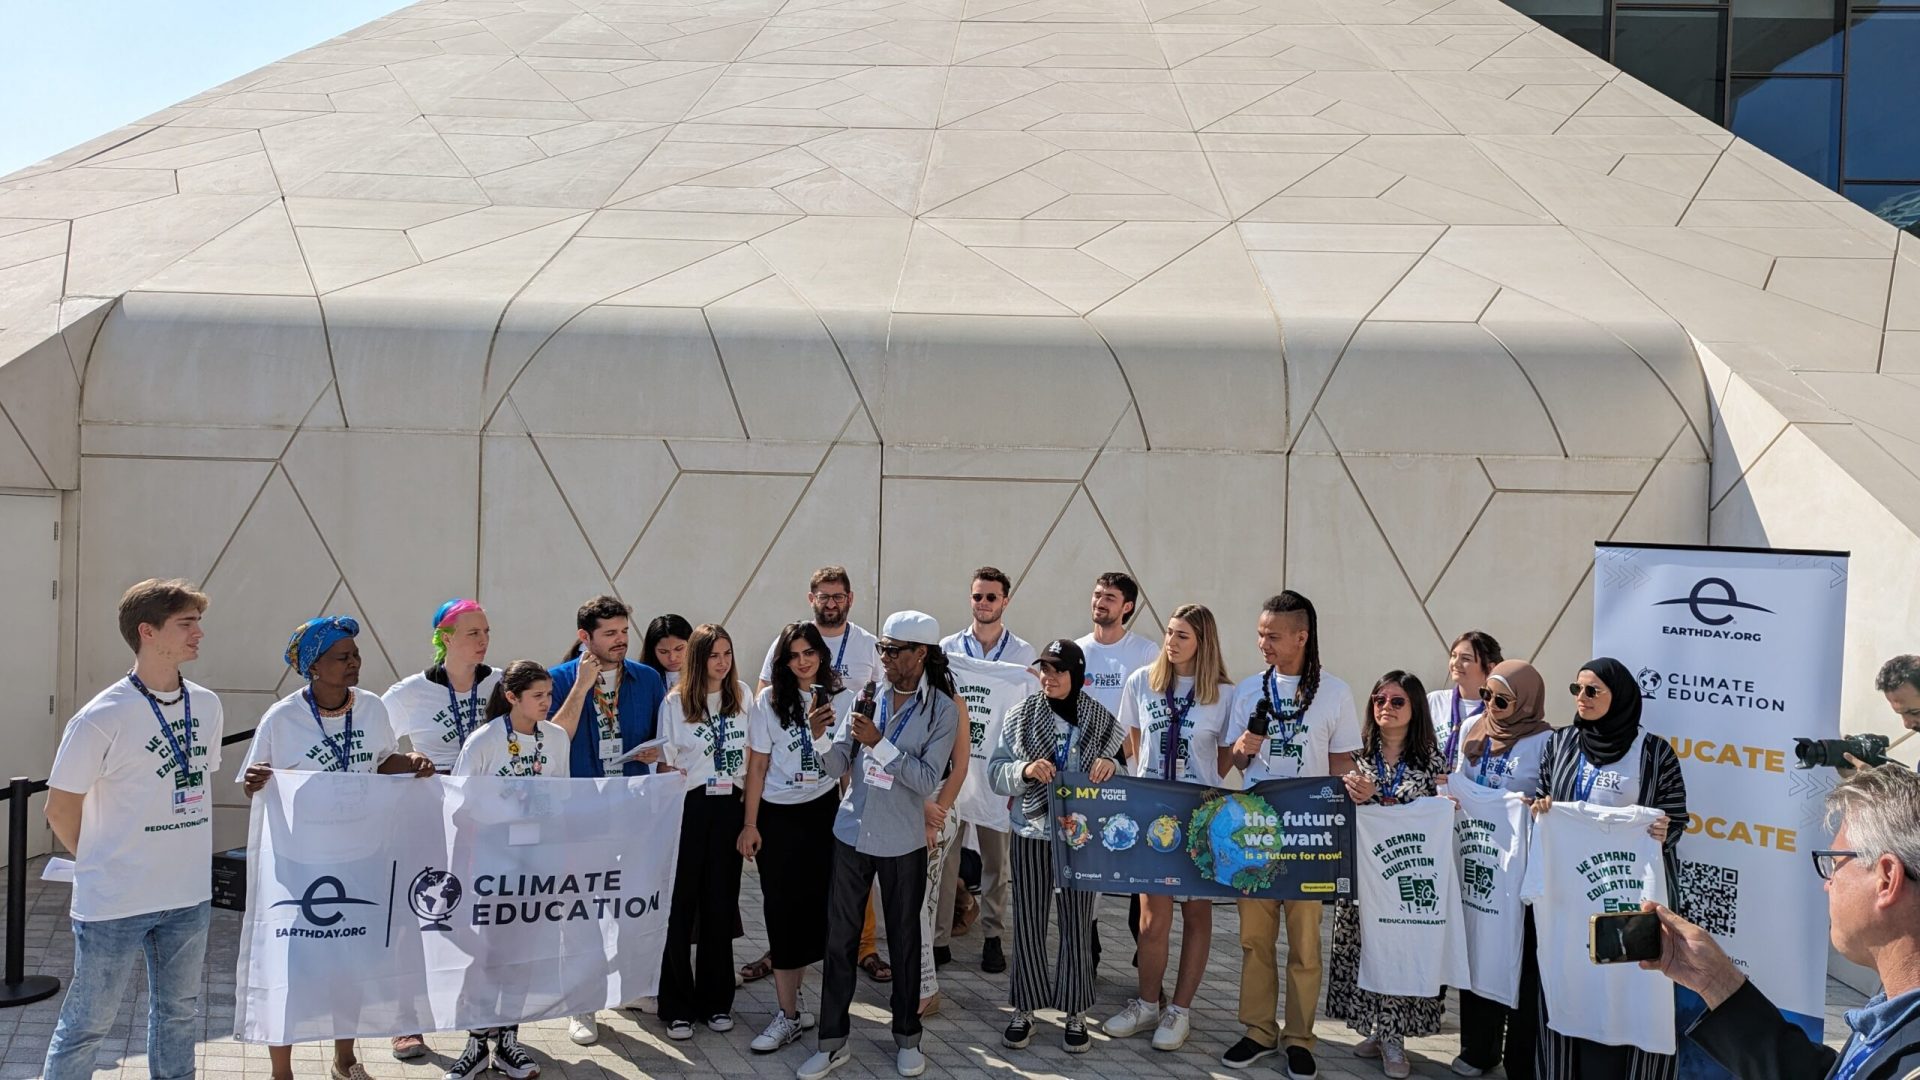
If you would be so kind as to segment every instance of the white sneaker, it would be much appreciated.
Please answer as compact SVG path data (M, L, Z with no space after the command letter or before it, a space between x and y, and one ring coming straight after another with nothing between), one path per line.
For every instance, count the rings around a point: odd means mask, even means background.
M850 1060L850 1051L844 1046L831 1052L817 1051L802 1063L796 1072L796 1080L822 1080L833 1071Z
M1406 1080L1411 1074L1411 1068L1402 1045L1386 1043L1382 1043L1382 1063L1384 1075L1392 1080Z
M920 1050L915 1047L906 1047L898 1050L896 1061L898 1074L903 1077L918 1077L926 1070L926 1060Z
M1162 1015L1162 1007L1157 1003L1148 1003L1138 998L1131 998L1121 1012L1106 1021L1102 1026L1106 1034L1115 1038L1126 1038L1157 1025Z
M1379 1059L1382 1055L1381 1045L1375 1038L1365 1038L1351 1049L1354 1057L1364 1059Z
M568 1036L573 1043L584 1046L596 1043L599 1038L595 1016L592 1012L569 1017Z
M790 1017L783 1011L776 1011L771 1021L763 1031L750 1042L750 1049L756 1053L769 1053L778 1050L799 1038L804 1030L801 1022L804 1017Z
M1164 1012L1160 1019L1152 1037L1152 1045L1154 1049L1162 1051L1174 1051L1180 1049L1188 1038L1190 1030L1189 1010L1176 1006L1170 1006Z
M731 1031L734 1026L734 1021L730 1014L724 1013L712 1015L706 1022L709 1030L720 1033Z
M658 998L654 996L639 996L624 1004L621 1008L649 1015L658 1015Z

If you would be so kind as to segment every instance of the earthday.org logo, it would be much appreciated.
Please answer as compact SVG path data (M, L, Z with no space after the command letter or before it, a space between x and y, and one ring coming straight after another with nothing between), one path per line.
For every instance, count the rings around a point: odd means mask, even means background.
M1771 608L1741 600L1734 586L1728 579L1720 577L1706 577L1697 581L1687 595L1653 602L1654 607L1685 606L1695 624L1662 625L1662 634L1757 643L1763 639L1760 632L1728 629L1729 624L1735 623L1740 612L1774 613Z

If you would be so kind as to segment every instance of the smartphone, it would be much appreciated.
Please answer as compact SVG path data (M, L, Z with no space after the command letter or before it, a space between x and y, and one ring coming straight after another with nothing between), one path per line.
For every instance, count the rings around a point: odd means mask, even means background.
M812 695L812 708L816 709L831 705L833 696L825 685L815 684L810 687Z
M1596 964L1608 964L1659 960L1662 950L1659 918L1654 913L1629 911L1592 915L1589 922L1589 952L1591 961Z

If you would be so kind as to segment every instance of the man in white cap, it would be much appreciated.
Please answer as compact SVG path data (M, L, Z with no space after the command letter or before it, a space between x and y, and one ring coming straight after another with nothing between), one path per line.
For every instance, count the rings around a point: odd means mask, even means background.
M925 804L940 788L959 728L954 688L935 619L918 611L902 611L886 618L877 649L886 685L877 693L869 681L821 755L822 772L831 777L850 776L850 787L837 812L817 1050L797 1071L798 1080L820 1080L851 1058L847 1045L858 946L867 895L877 877L891 956L918 957L921 951L920 911L925 899L928 852ZM899 1075L913 1078L926 1070L920 1043L919 965L905 962L894 972L890 1001Z

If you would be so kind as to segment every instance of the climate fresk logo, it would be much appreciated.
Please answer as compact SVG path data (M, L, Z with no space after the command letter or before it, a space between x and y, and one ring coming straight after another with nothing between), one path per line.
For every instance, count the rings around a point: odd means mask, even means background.
M301 918L315 927L330 928L344 919L347 913L329 909L354 905L377 906L375 901L350 897L339 878L327 874L313 880L302 895L275 902L272 907L294 906L299 909ZM364 936L368 930L365 926L342 927L337 929L310 929L298 926L276 928L276 935L282 937L329 938ZM330 889L330 893L323 893L322 889Z
M1697 581L1688 595L1654 602L1653 606L1685 606L1699 626L1662 626L1664 634L1759 642L1762 638L1758 632L1724 630L1719 628L1735 621L1735 611L1748 611L1772 614L1772 609L1740 600L1732 583L1725 578L1707 577Z

